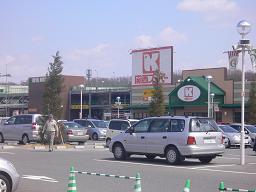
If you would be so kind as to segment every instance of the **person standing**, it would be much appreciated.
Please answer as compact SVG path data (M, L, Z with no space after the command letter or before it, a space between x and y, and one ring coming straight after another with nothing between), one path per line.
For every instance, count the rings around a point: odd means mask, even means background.
M59 132L58 131L58 128L57 123L54 119L52 114L51 113L48 117L48 119L45 124L43 128L43 132L47 134L47 138L49 143L49 152L52 152L53 151L53 147L54 143L55 133Z

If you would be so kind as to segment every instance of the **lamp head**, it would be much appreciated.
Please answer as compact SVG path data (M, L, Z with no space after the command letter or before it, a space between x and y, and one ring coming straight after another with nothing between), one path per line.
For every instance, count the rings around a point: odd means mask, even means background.
M211 80L213 77L211 75L207 75L206 78L206 79Z
M115 98L119 101L120 99L119 95L118 97Z
M251 30L251 24L247 21L244 20L240 21L237 25L237 30L240 35L247 35Z
M81 85L79 85L81 89L85 87L84 86L82 83Z

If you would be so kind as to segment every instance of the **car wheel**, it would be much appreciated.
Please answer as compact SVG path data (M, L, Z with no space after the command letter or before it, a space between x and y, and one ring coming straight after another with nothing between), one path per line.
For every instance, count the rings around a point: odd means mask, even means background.
M107 139L106 140L106 147L109 147L109 145L111 141L111 139L109 138Z
M23 135L22 138L21 142L23 143L21 144L27 145L25 144L29 143L29 139L27 135Z
M178 150L174 147L169 147L166 151L166 159L167 163L172 164L178 164L180 161L180 154Z
M98 134L97 133L93 133L92 138L92 140L98 140Z
M4 175L0 175L0 191L9 192L11 192L11 183L10 185L11 181L9 181L7 177Z
M147 158L147 159L151 160L155 159L156 155L149 154L144 156L148 157Z
M208 163L212 161L213 157L209 156L211 157L201 157L199 158L200 162L204 163Z
M4 138L2 134L0 132L0 143L4 143Z
M123 146L121 145L123 144L116 144L113 146L113 150L114 158L118 160L125 160L127 156L126 157L126 152Z

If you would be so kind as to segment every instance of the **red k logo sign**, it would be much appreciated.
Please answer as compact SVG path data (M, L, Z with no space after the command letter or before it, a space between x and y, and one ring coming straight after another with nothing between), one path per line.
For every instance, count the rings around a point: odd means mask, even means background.
M160 52L158 51L153 51L151 52L144 52L143 55L143 74L152 73L158 69L160 70Z
M194 97L193 96L193 87L185 87L184 90L184 98Z

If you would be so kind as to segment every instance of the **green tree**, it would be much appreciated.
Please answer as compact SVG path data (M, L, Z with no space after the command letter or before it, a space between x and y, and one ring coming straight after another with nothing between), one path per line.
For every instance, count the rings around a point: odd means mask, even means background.
M157 69L154 73L153 78L153 82L154 88L153 93L150 104L149 111L150 116L160 116L165 114L165 110L164 99L162 86L161 84L164 80L164 74L162 73L158 70Z
M256 81L252 81L251 83L251 87L250 92L248 104L249 107L248 108L249 115L248 119L249 123L254 124L256 124Z
M43 113L45 114L49 114L49 113L53 114L55 118L61 118L62 112L62 106L61 108L62 101L60 95L60 94L63 88L63 78L62 74L63 66L62 67L63 62L61 60L61 56L59 56L59 51L57 51L55 56L51 56L53 57L53 63L49 63L50 67L48 67L48 71L46 75L45 88L44 94L43 97Z

